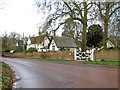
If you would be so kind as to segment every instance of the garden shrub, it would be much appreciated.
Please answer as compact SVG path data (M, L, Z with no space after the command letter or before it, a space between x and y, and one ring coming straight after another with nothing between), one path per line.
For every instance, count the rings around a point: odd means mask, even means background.
M37 52L37 49L35 48L30 48L26 51L29 52Z
M10 52L10 50L8 49L3 52Z

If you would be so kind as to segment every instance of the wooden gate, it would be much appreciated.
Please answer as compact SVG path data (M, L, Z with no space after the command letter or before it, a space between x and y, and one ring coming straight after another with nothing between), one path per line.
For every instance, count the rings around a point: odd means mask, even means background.
M84 60L87 61L93 61L94 50L96 49L92 49L90 50L85 51L87 52L75 51L74 52L75 60L80 61Z

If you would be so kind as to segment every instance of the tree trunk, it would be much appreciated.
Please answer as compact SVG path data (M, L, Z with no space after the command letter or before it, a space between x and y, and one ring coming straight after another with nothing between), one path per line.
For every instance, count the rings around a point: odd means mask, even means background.
M104 30L103 43L104 47L107 48L107 44L108 34L108 20L106 20L104 24Z
M104 21L104 32L103 41L103 45L106 49L107 48L107 44L108 34L108 28L109 16L109 11L108 4L110 3L106 2L106 11Z
M82 39L82 51L85 52L87 48L86 49L87 36L86 32L87 28L87 4L88 3L84 2L84 15L83 22L83 26Z

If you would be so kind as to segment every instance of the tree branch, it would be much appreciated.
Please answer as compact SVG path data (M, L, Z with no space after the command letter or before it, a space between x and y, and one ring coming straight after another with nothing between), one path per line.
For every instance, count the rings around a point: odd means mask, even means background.
M119 2L116 3L114 2L115 3L111 2L110 4L110 8L111 8Z
M92 2L90 2L87 6L87 8L90 4L91 6L87 9L88 11L91 7L92 9L92 7L94 3Z
M67 1L62 0L69 9L72 13L72 10L70 6L65 2Z
M71 8L66 1L62 0L71 12L70 17L73 17L73 14L74 12Z
M91 9L93 5L93 4L87 9L87 10Z
M102 14L102 10L100 4L101 6L100 1L98 5L98 6L101 18L104 19L105 16Z
M57 14L55 15L59 15L54 18L52 19L54 20L58 19L58 18L68 14L70 13L70 11L68 12L62 12L61 14Z
M82 19L78 18L79 17L75 17L71 19L71 18L66 19L64 22L60 23L56 29L53 31L55 31L60 28L60 26L66 23L71 20L77 20L81 22L82 23L83 22Z
M79 7L74 1L73 3L77 8L78 9L81 16L83 19L82 11Z
M83 22L83 20L77 17L73 17L72 20L77 20L81 22L82 24Z
M70 19L69 17L66 21L65 19L65 22L60 23L56 29L54 31L58 30L60 27L60 26L64 24L70 20Z
M115 7L114 11L113 10L109 16L109 19L113 14L114 13L115 13L117 9L118 10L120 7L120 6L116 8Z

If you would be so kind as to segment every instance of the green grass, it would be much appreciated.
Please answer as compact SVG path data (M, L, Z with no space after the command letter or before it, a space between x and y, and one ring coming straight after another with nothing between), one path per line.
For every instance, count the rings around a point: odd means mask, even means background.
M120 65L120 61L82 61L79 63L90 64L97 64L110 65Z
M30 59L36 59L49 61L54 61L59 62L63 62L70 61L68 62L73 61L75 60L71 60L59 59L55 59L45 58L41 58L29 57L25 57L23 58Z
M45 58L41 58L29 57L25 57L23 58L30 59L36 59L49 61L62 62L74 62L86 64L97 64L110 65L120 65L120 61L77 61L71 60L59 59L55 59Z
M72 60L58 59L54 59L46 58L32 57L14 57L16 58L20 58L33 59L44 60L49 61L62 62L74 62L86 64L96 64L109 65L120 65L120 61L78 61Z

